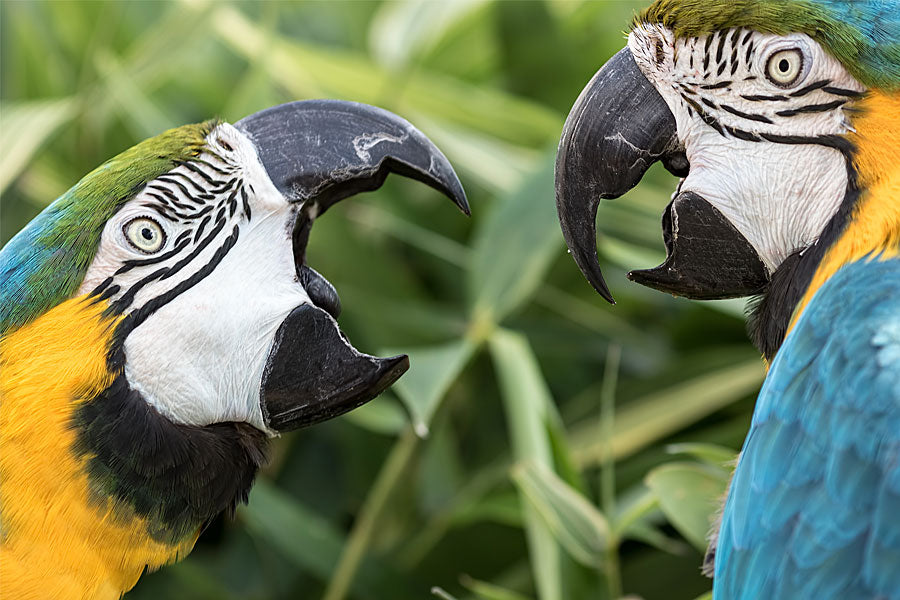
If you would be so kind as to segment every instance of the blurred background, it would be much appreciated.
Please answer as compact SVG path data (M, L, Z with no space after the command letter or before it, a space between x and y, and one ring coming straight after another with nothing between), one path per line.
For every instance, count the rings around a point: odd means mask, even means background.
M381 190L338 205L314 227L308 261L336 285L345 307L340 324L359 348L372 353L408 352L413 367L390 392L347 416L276 440L271 465L260 474L248 505L208 526L188 560L142 578L127 598L370 599L601 600L626 596L650 599L693 600L711 587L699 571L709 522L746 429L764 368L745 336L741 302L698 303L677 299L626 282L626 270L657 265L664 256L659 220L676 180L657 167L624 199L603 203L598 214L603 267L618 304L611 307L595 294L566 254L556 217L553 190L553 156L566 113L593 73L624 43L624 32L640 2L458 0L451 2L29 2L0 2L0 242L4 243L32 217L102 161L168 128L217 116L232 122L261 108L295 99L331 97L376 104L404 116L431 137L454 164L467 190L473 215L467 220L432 189L408 180L390 179Z

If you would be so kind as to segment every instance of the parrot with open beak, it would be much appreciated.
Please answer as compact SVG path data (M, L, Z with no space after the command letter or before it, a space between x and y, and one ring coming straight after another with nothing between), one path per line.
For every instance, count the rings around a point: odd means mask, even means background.
M305 261L312 222L335 203L354 194L378 188L391 171L421 181L448 196L466 215L470 211L461 185L445 156L412 124L385 110L352 102L321 100L287 103L248 116L233 125L216 120L176 128L135 145L97 168L44 210L0 250L0 591L8 598L119 598L143 573L186 556L207 521L245 501L272 436L341 415L375 397L408 370L407 356L380 358L356 351L336 325L341 306L335 288Z

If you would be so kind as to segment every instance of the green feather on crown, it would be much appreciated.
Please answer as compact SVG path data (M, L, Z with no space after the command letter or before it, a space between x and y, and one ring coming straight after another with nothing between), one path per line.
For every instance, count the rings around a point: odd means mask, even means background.
M779 35L802 33L810 36L841 62L850 73L866 86L887 91L900 91L900 0L657 0L637 16L634 23L659 23L672 30L677 37L698 37L720 30L738 27Z
M140 143L109 160L84 177L74 186L45 209L0 250L0 280L4 281L0 293L0 335L24 325L68 298L78 289L94 257L106 222L129 200L142 190L147 183L174 168L178 163L195 159L206 145L205 138L219 122L212 120L203 123L175 128Z

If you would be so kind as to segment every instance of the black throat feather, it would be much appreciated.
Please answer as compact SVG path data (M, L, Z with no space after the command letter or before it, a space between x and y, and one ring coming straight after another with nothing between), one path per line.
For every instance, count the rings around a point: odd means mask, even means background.
M247 423L229 422L195 426L174 423L161 414L136 391L130 388L124 375L120 374L108 389L95 398L80 405L73 416L73 426L77 434L75 449L76 455L86 460L91 489L102 502L110 496L148 521L150 537L162 543L175 544L197 533L208 521L223 511L233 512L237 504L246 501L257 471L265 463L268 444L267 435Z
M848 182L844 197L835 215L829 220L818 239L809 247L793 251L776 269L762 294L751 299L747 306L747 330L752 341L768 362L772 360L783 342L796 307L807 291L816 271L827 251L840 236L848 224L861 193L855 168L853 163L854 147L846 138L835 136L817 138L817 143L835 148L844 155Z

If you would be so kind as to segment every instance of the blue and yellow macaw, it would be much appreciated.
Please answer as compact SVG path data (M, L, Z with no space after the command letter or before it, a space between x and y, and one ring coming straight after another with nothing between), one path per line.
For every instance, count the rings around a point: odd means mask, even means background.
M174 129L134 146L97 168L44 210L0 251L0 595L9 599L118 598L135 584L141 574L187 555L205 522L245 500L272 435L340 415L376 396L407 370L408 357L378 358L360 353L348 343L335 322L341 306L333 286L306 263L305 252L312 221L336 201L380 186L390 171L417 179L445 193L467 213L465 194L448 161L428 139L405 120L375 107L340 101L310 101L285 104L256 113L232 125L214 120Z
M596 260L595 217L600 198L616 198L638 183L648 167L657 160L681 179L661 222L668 258L657 268L629 272L628 279L673 294L700 299L756 296L750 306L749 333L770 366L706 561L714 577L714 599L900 599L900 3L895 0L658 0L635 19L626 46L595 75L572 108L560 142L557 164L557 205L563 233L579 267L599 293L612 300Z

